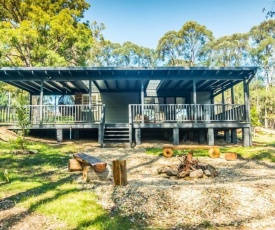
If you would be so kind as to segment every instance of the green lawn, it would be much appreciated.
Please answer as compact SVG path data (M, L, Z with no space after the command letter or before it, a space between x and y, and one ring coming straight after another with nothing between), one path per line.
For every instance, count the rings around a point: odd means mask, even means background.
M19 155L9 154L9 151L14 148L14 144L0 142L0 200L9 201L13 204L10 208L14 206L25 208L30 213L40 214L52 217L53 221L57 220L65 225L64 229L121 229L129 229L132 224L128 218L117 215L111 215L98 204L96 196L91 190L83 188L80 184L75 183L75 179L81 175L67 172L67 164L70 153L80 151L79 147L73 144L69 145L51 146L43 144L35 143L28 145L29 148L38 150L39 154L29 155ZM132 229L139 229L140 226L132 226ZM5 169L8 174L4 175Z
M253 146L251 147L245 148L239 145L237 146L221 146L220 148L221 156L222 156L227 152L235 152L237 153L239 157L241 157L245 159L258 160L264 161L275 162L275 137L271 135L258 134L254 139L253 137ZM162 156L162 148L147 148L146 151L147 154ZM195 157L204 157L209 155L208 150L202 150L198 149L193 152ZM188 150L174 150L173 156L181 156L188 153L190 151Z
M16 147L16 143L10 143L0 142L0 200L10 202L10 207L5 208L20 207L26 209L28 213L40 214L52 218L53 222L58 222L63 224L61 229L107 229L111 230L126 229L144 229L140 223L135 222L134 224L130 221L131 217L123 217L118 214L112 214L101 207L97 202L97 198L93 191L84 187L80 184L76 183L76 179L82 174L70 173L67 170L67 163L71 153L82 151L81 145L72 144L56 145L43 144L35 142L27 144L29 149L38 150L38 154L28 155L16 155L8 153ZM240 146L221 147L221 154L228 152L237 152L239 156L247 159L264 161L275 162L275 144L274 137L266 135L261 135L254 139L254 147L244 148ZM145 151L149 154L162 155L162 149L156 148L149 148ZM193 153L195 157L208 156L208 150L197 150ZM175 151L175 155L187 154L187 151ZM0 212L6 209L0 207Z

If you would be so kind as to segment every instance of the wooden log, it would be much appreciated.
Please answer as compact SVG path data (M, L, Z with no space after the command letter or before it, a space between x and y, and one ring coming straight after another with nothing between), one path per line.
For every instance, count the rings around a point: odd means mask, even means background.
M237 158L237 153L233 152L227 152L225 155L225 159L228 161L235 161Z
M219 158L220 156L220 151L217 147L213 147L209 149L209 156L212 158Z
M188 154L184 162L185 166L183 170L183 171L188 172L189 171L191 167L193 162L192 161L193 155L193 151L191 150Z
M175 145L165 144L164 143L163 148L170 148L174 150L183 150L187 149L185 150L189 149L193 150L198 149L210 149L216 147L214 148L218 148L218 146L200 145Z
M173 149L172 148L168 148L164 147L163 150L163 155L168 158L172 157L173 153Z
M112 175L112 171L110 166L108 165L107 165L104 171L100 172L95 171L93 167L91 166L85 166L83 170L83 174L82 178L84 182L88 182L93 180L106 181L110 180Z
M113 171L114 185L125 186L127 185L127 173L126 164L126 160L116 160L114 161L113 162Z
M73 154L73 156L77 161L81 162L86 165L90 165L93 166L94 170L98 172L103 172L105 169L107 165L107 163L102 161L102 160L97 158L84 153L75 153L77 154Z
M69 159L68 164L68 170L69 172L78 171L83 171L83 167L85 166L81 165L81 163L75 159Z
M106 169L107 163L103 162L104 163L98 163L93 166L92 166L95 171L98 172L102 172Z

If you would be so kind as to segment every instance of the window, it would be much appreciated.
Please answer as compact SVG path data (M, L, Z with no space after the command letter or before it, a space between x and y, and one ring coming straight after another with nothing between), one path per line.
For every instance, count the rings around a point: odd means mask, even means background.
M147 104L164 104L164 98L162 97L145 97L144 99L144 103Z
M101 98L99 93L95 93L97 94L92 94L92 104L101 104ZM89 104L89 95L87 94L83 95L82 96L82 104Z

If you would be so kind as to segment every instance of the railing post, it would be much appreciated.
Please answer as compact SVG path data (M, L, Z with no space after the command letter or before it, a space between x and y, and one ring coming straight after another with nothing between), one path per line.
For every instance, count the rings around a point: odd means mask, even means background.
M194 120L196 124L197 122L197 105L195 104L197 104L196 89L196 80L193 80L193 96L194 110Z
M11 94L9 90L8 95L8 109L7 113L8 111L8 117L7 115L8 118L8 122L10 118L10 112L11 98Z
M89 114L88 112L89 116L88 121L90 124L92 120L92 91L91 80L89 80Z
M44 123L43 122L43 100L44 86L44 82L45 81L41 80L41 85L40 100L40 124Z
M133 105L129 104L129 147L132 147L132 141L133 143L132 136L132 126L133 122L132 111L132 106Z
M98 140L99 138L98 142L100 143L101 147L103 147L104 141L104 137L105 121L105 106L104 104L102 105L101 116L99 129L98 136Z

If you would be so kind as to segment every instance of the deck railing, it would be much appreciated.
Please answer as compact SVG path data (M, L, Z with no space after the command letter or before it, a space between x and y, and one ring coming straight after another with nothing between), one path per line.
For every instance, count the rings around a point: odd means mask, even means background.
M245 106L238 104L187 104L144 104L143 106L139 104L133 104L129 106L130 111L129 112L130 117L129 120L130 123L148 123L177 122L199 122L222 121L245 121Z
M41 105L43 106L37 105L28 105L24 106L26 113L29 117L31 124L52 124L75 123L79 122L88 123L100 123L102 120L102 113L104 113L104 105L100 104L96 105L90 105L84 104L86 105ZM12 125L18 123L17 112L16 107L0 106L0 124L7 124Z

